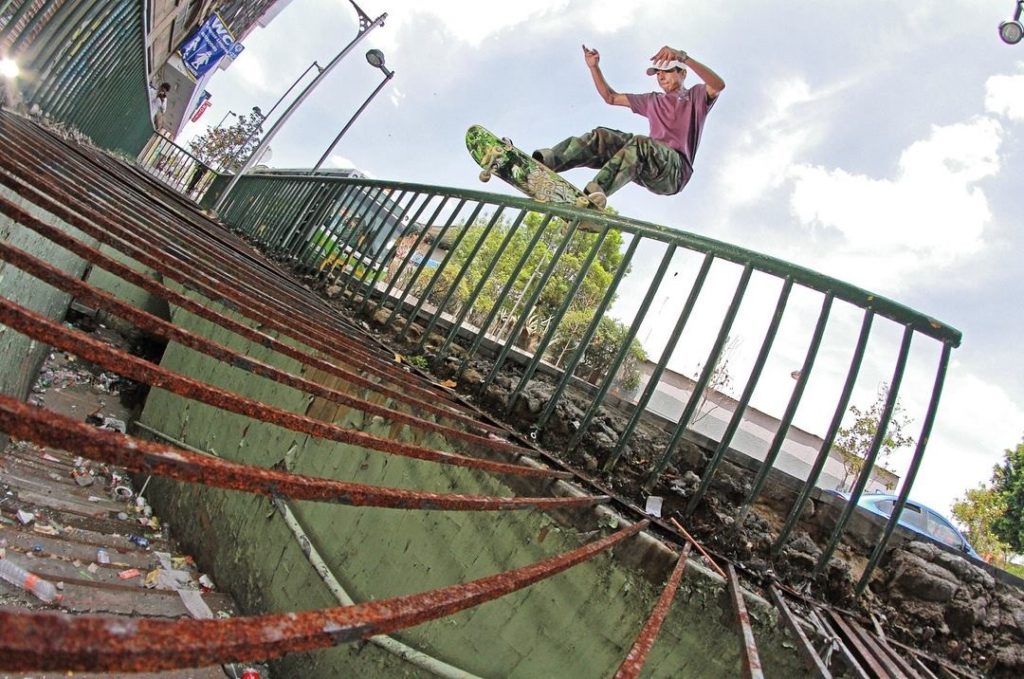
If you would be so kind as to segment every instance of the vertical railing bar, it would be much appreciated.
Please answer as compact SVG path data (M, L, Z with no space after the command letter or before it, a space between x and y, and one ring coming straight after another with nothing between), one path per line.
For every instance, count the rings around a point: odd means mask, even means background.
M587 278L590 269L601 250L601 246L608 235L608 225L601 227L600 233L588 253L586 258L573 278L571 284L551 321L540 342L534 349L534 356L529 361L509 399L508 405L505 411L506 416L512 412L512 407L526 385L534 376L543 359L548 347L558 330L558 326L572 302Z
M356 278L356 274L360 265L364 266L364 276L370 265L363 261L366 257L364 245L368 239L372 249L372 242L379 230L374 227L374 222L378 220L388 205L392 204L392 197L397 189L391 188L384 194L379 196L379 200L376 201L371 214L369 207L365 212L372 215L365 222L365 229L360 236L350 247L352 253L359 253L358 261L353 265L351 273L345 276L345 282L342 288L342 295L347 297L350 282ZM383 222L386 224L386 217Z
M832 419L816 458L798 497L791 510L784 525L774 543L772 549L773 555L777 555L781 550L797 522L810 495L818 480L826 462L839 429L858 377L869 338L875 312L866 309L857 344L851 362L847 377Z
M312 184L313 189L308 196L304 205L296 211L296 219L289 229L282 242L281 252L283 256L297 262L301 260L297 251L303 250L305 244L300 234L307 227L313 214L319 211L322 205L321 201L325 195L331 194L332 185L324 180Z
M321 202L310 215L306 238L302 251L298 256L303 265L315 278L318 274L318 265L322 262L318 256L322 253L326 253L325 245L316 244L318 233L326 244L328 239L334 236L334 232L340 225L330 225L343 211L347 210L364 195L364 187L354 184L348 185L338 185L335 190L321 196Z
M490 327L517 281L519 276L553 218L553 214L547 213L531 238L498 295L493 306L484 322L479 329L477 335L470 347L466 352L457 372L460 376L468 364L469 359L476 354L487 335Z
M751 507L758 498L780 452L802 398L821 344L835 297L829 293L825 295L816 325L791 396L766 455L745 499L736 515L736 524L741 527Z
M677 247L674 243L668 243L665 253L627 333L602 383L596 396L592 401L579 426L566 450L572 450L579 444L591 421L603 403L618 370L621 366L639 329L650 307L673 257Z
M358 286L364 289L364 299L373 292L380 274L376 273L372 276L373 282L368 284L367 279L370 271L378 272L386 259L385 254L388 250L388 245L402 228L403 220L420 194L413 192L405 206L401 207L402 203L409 191L403 189L393 204L401 208L397 217L389 211L386 213L392 217L393 225L388 228L370 257L369 263L363 274L357 281ZM388 219L384 217L385 225ZM356 293L354 288L352 295Z
M460 198L448 219L434 237L427 251L422 255L422 259L416 267L405 288L402 295L385 324L385 331L389 328L392 321L397 315L399 310L410 295L423 273L427 268L433 254L439 247L447 233L467 203L467 198ZM426 295L420 294L414 307L415 311L407 316L401 330L397 331L398 337L403 339L413 323ZM429 230L431 225L426 225L424 236ZM435 276L439 275L441 268L439 265Z
M418 301L402 329L399 337L404 337L411 326L419 317L421 311L433 292L459 247L482 210L484 203L477 202L469 217L464 222L461 229L424 289L419 295ZM448 223L438 235L430 252L431 255L443 240L444 236L453 225L454 220L466 202L463 200L459 210L454 213ZM440 307L435 307L435 312L431 318L439 317L445 310ZM423 336L418 346L422 347ZM428 261L429 255L423 261Z
M422 227L416 239L404 258L401 264L389 283L381 302L381 306L386 306L387 301L391 298L391 292L395 285L402 277L409 264L427 236L430 226L439 216L450 198L450 196L442 196L430 219ZM411 284L406 283L384 324L385 332L389 329L394 318L404 302ZM415 219L411 224L415 228Z
M483 203L477 203L476 206L462 225L462 229L449 249L444 253L444 257L420 295L420 299L416 304L410 317L414 321L420 317L420 313L440 281L442 276L469 233L470 229L483 209ZM436 305L434 312L430 317L430 322L436 323L436 321L444 311L444 306ZM422 349L427 339L425 330L417 346L417 350ZM401 337L405 336L410 324L402 328ZM441 239L439 234L436 243L440 243Z
M673 355L691 316L715 259L714 254L706 253L680 314L662 351L658 362L648 378L645 388L634 407L631 416L619 437L617 445L603 465L605 472L614 468L635 428L643 416L650 401L660 383L660 379L667 367L668 362Z
M271 208L264 220L265 229L257 236L258 240L262 245L263 249L269 249L274 234L283 220L294 194L300 187L294 182L287 182L276 192L271 204Z
M508 415L527 384L532 378L557 330L559 322L563 319L584 281L600 251L602 245L608 234L608 227L604 226L598 236L576 274L571 285L539 344L533 350L533 357L525 369L517 385L509 397L504 413Z
M543 429L552 415L563 392L574 378L574 374L585 353L587 347L595 334L608 307L615 298L615 294L621 281L628 271L633 258L641 240L639 236L633 235L627 250L619 264L614 277L607 291L595 311L594 315L569 360L563 368L561 378L546 406L535 426L539 429Z
M448 286L448 290L438 307L439 311L430 318L416 347L417 353L422 351L430 335L444 311L447 307L469 269L469 265L475 258L496 225L505 208L504 206L497 206L496 210L486 225L465 259L465 265L461 267L453 280ZM461 244L463 238L472 227L470 222L460 236L458 243ZM454 246L449 253L453 255L458 246ZM458 320L453 326L458 327Z
M914 332L910 325L904 327L904 334L885 404L877 425L877 430L862 469L827 546L823 551L815 568L814 577L818 577L831 558L845 529L847 523L855 510L872 471L880 449L883 443L890 419L895 408L899 390L904 373Z
M269 253L276 254L280 249L284 234L295 221L300 210L300 206L308 197L315 187L310 182L296 182L286 194L286 198L276 223L269 231L267 237L267 249Z
M492 259L488 263L486 269L474 288L441 346L436 353L435 363L439 364L447 354L449 348L463 326L466 317L471 311L490 280L494 270L502 258L508 246L514 238L518 229L528 213L524 210L520 210L516 218L508 228Z
M515 341L536 305L536 303L557 267L566 249L577 231L581 218L577 216L564 231L556 251L551 256L544 272L527 299L517 320L510 332L509 339L504 344L481 388L486 390L497 376L515 345Z
M379 304L374 307L375 311L385 306L388 298L395 282L398 278L407 261L409 260L421 241L424 232L420 233L413 246L412 244L399 266L399 270L392 275L384 292L381 296L381 300ZM420 217L434 196L426 193L417 193L417 198L422 196L426 198L410 219L408 229L400 226L401 232L396 241L396 243L411 233ZM365 312L369 304L370 298L366 297L359 308L360 313Z
M349 255L347 251L349 241L359 228L359 223L365 211L365 206L368 201L372 202L384 191L384 187L362 187L359 197L347 208L339 207L331 220L336 222L336 227L329 232L328 238L333 238L332 262L329 256L325 258L316 279L318 285L322 285L332 277L339 266L339 262L347 261Z
M952 348L949 343L944 341L930 401L925 415L917 445L893 510L887 522L881 539L876 544L856 588L857 597L862 594L888 543L905 506L919 470L935 419L945 379Z
M748 404L755 390L764 367L768 358L782 320L794 282L791 277L786 277L782 286L775 310L757 357L749 375L743 392L737 403L732 417L715 452L704 469L699 487L689 501L683 513L684 517L692 514L708 489L719 466L725 455L742 419Z
M677 445L688 428L696 412L701 397L709 383L718 361L728 339L730 331L737 315L750 281L753 270L752 265L748 263L744 268L730 304L724 317L717 337L705 361L704 366L661 458L652 469L645 484L648 491L654 486L663 471L671 462Z

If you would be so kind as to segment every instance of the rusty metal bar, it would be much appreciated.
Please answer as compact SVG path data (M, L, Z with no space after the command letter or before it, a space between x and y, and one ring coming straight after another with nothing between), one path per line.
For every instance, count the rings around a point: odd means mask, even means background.
M847 669L856 679L871 679L848 646L827 620L821 607L813 603L810 615L811 621L827 634L833 649L837 649L841 658Z
M764 677L749 616L735 569L731 563L726 564L728 575L727 582L731 600L735 610L740 631L742 668L745 679L763 679Z
M21 250L0 241L0 261L5 261L90 305L113 314L129 322L135 327L168 341L173 341L237 368L330 401L412 426L424 431L435 432L477 446L513 454L536 455L534 451L507 442L448 427L363 400L324 386L231 350L206 338L179 328L173 324L129 305L109 294L68 275Z
M411 403L431 414L461 423L470 430L498 432L502 429L478 421L474 418L436 404L437 392L427 391L411 384L399 389L388 388L356 373L306 353L265 333L217 312L133 269L76 240L62 230L47 224L29 215L0 196L0 212L95 265L172 304L235 333L244 338L357 386L403 403ZM55 211L61 208L52 204L43 204L44 209ZM70 212L66 211L70 224L76 219ZM0 183L6 184L6 177L0 174ZM424 400L416 400L412 394L422 396ZM75 223L76 227L82 228L83 223Z
M865 664L873 677L884 679L892 676L882 662L875 656L864 642L856 635L843 618L832 610L826 610L826 614L839 631L844 639L856 653L859 660Z
M670 518L669 521L683 536L689 543L696 547L701 554L707 561L712 568L726 581L728 575L720 568L716 562L707 552L675 518Z
M399 630L456 613L549 578L604 552L646 528L648 521L643 521L576 549L537 563L465 583L421 593L329 609L210 620L127 619L108 616L74 616L61 613L0 611L0 667L7 671L78 671L139 672L202 666L225 662L275 658L288 653L325 648Z
M850 617L837 612L832 612L833 617L839 618L849 632L857 637L872 654L885 668L890 675L899 679L906 677L917 677L916 672L907 665L905 661L892 651L882 638L878 637L867 630Z
M797 649L810 675L819 679L831 679L832 676L825 663L807 637L796 617L786 603L778 587L773 584L768 587L773 602L780 613L780 617L785 627L795 639Z
M686 543L668 580L647 622L643 628L614 676L615 679L635 679L644 667L647 657L660 631L661 627L674 599L684 572L692 544Z
M129 224L130 235L113 221L124 222L118 211L131 212L128 207L121 205L108 216L101 214L90 205L81 204L77 211L106 227L106 231L98 229L90 222L74 221L75 215L58 203L51 211L96 238L171 278L199 291L211 299L225 303L248 316L258 323L283 333L331 356L353 362L353 356L368 355L364 347L337 335L337 328L325 330L297 322L295 316L296 304L299 308L308 306L307 300L294 298L278 311L258 303L258 299L267 299L271 308L278 302L276 296L267 296L260 286L249 286L239 279L233 278L226 284L221 284L216 277L239 268L235 261L224 259L220 253L213 252L219 259L216 265L200 266L187 262L195 250L209 250L201 241L195 242L194 229L187 229L175 235L193 245L187 248L170 241L162 247L152 246L148 252L137 244L152 241L163 220L155 215L143 232L134 224ZM79 204L77 197L64 192L62 186L75 184L77 177L64 175L60 184L33 175L33 180L46 186L47 190L67 205ZM383 377L405 388L408 382L408 374L386 367L362 364L361 368ZM4 183L21 195L43 206L56 202L36 190L4 178ZM24 175L26 168L0 158L0 165ZM166 260L169 255L182 261L182 265L169 265ZM430 398L436 398L439 392L426 389ZM98 188L90 186L88 193L94 198ZM209 227L196 223L192 223L202 231ZM147 204L139 208L149 212L153 211ZM22 163L31 162L21 154ZM249 296L241 294L240 289L246 290ZM325 309L318 307L314 310L323 313ZM345 345L343 350L338 350L338 345ZM44 173L53 169L41 168Z
M494 473L547 478L571 478L571 473L497 462L448 453L370 435L266 405L151 364L126 352L114 348L81 332L69 330L62 325L0 296L0 322L20 332L54 347L90 361L108 370L138 382L161 388L177 395L202 402L221 409L323 439L360 446L389 454L487 471Z
M104 430L46 410L29 406L8 396L0 395L0 429L15 438L54 448L58 448L92 460L118 465L132 471L215 487L269 496L334 503L343 505L425 510L491 511L592 506L609 502L608 496L565 497L561 498L476 496L415 491L332 480L262 468L233 462Z

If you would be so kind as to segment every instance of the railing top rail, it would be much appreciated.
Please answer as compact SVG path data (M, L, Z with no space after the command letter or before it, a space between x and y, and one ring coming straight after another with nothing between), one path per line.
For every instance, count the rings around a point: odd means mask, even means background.
M360 178L292 175L278 173L254 174L262 181L285 182L303 181L385 188L447 196L533 211L543 211L570 221L578 218L639 236L658 240L694 251L712 254L716 257L745 266L749 264L758 271L781 278L791 278L798 284L874 312L878 315L911 328L915 331L955 347L961 345L962 333L951 326L899 303L837 279L789 262L704 236L618 215L602 214L589 210L553 204L540 205L535 201L510 195L424 184Z

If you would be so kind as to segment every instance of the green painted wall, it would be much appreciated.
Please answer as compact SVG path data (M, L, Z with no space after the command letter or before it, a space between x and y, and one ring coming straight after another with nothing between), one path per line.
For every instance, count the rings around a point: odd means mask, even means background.
M489 677L601 677L613 673L645 621L672 563L645 567L659 574L654 587L638 569L623 564L640 557L644 545L632 540L617 550L527 589L439 621L424 624L394 635L401 641L470 672ZM601 527L596 513L577 511L575 524L557 522L543 513L418 512L356 508L301 502L293 504L296 514L341 583L357 601L386 598L453 584L539 561L595 539ZM248 611L294 611L337 605L268 499L153 479L151 499L164 516L184 518L171 529ZM510 495L512 488L481 473L396 457L320 440L183 399L154 388L142 416L142 423L193 446L230 459L268 467L282 460L295 472L382 485L448 492ZM693 571L686 580L649 661L647 677L738 676L739 637L723 620L720 584ZM171 344L164 355L163 366L267 403L371 433L449 450L457 449L436 435L428 436L324 402ZM429 675L370 644L352 644L332 649L293 655L274 663L281 676L324 677L354 676L416 677ZM172 309L173 322L292 372L300 372L298 363L238 338L179 309ZM759 640L770 677L801 672L794 652L785 646L765 608L755 608Z
M24 399L48 350L48 347L0 324L0 391ZM68 296L10 265L0 261L0 294L20 304L54 319L64 319L70 300ZM87 268L84 260L0 214L0 238L14 246L24 250L79 278ZM63 229L85 243L94 246L96 241L87 237L76 229L57 219L3 187L0 187L0 196L40 219Z

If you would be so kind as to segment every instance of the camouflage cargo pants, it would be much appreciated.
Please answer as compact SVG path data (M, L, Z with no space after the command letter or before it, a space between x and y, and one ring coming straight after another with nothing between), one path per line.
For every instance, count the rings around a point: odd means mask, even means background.
M670 195L680 192L690 173L679 153L671 147L642 135L635 135L608 128L599 127L581 136L568 138L550 149L543 149L535 153L535 157L542 157L545 163L557 172L579 167L588 167L600 170L591 183L587 185L586 192L594 191L596 185L608 196L629 182L635 182L657 194Z

